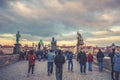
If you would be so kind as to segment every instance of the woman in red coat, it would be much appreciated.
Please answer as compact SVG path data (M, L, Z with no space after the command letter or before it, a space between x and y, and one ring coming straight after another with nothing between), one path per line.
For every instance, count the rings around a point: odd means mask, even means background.
M29 78L29 74L32 69L32 72L31 72L33 75L34 69L35 64L36 56L33 50L32 49L28 55L28 66L29 64L28 72L28 76Z
M89 53L87 58L88 62L88 70L91 71L92 71L92 68L93 56L91 53Z

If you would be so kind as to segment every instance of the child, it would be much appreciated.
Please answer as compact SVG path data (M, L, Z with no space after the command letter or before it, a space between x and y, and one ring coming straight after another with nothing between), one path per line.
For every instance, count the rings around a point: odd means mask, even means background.
M32 73L31 71L32 75L34 72L34 68L35 64L36 56L33 50L31 50L28 55L28 64L29 66L28 71L28 75L27 75L29 78L29 74L32 68Z

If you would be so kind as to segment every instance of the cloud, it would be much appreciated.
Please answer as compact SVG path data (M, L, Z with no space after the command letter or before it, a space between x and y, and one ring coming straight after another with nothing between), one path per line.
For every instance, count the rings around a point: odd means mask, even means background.
M98 0L91 0L93 1L85 0L28 0L30 1L24 0L0 0L0 34L14 34L14 36L18 30L22 36L23 37L21 37L23 41L27 40L28 41L32 41L30 42L36 41L36 42L40 40L41 39L47 42L50 42L51 38L54 37L55 37L55 39L59 41L65 41L67 45L67 41L71 41L76 40L76 32L79 31L82 35L84 39L84 40L88 40L88 38L96 38L100 39L102 38L106 40L104 37L117 36L119 36L120 32L119 28L120 24L120 16L119 18L120 11L120 7L119 5L120 1L118 0L100 0L98 5ZM7 37L0 36L0 38L6 38L10 36L5 36ZM120 42L116 40L114 40L117 42ZM93 44L95 43L90 42Z
M109 29L112 31L115 32L120 32L120 26L115 26Z
M0 7L6 7L7 4L5 0L0 0Z
M119 42L120 36L108 36L110 37L106 37L98 38L99 37L93 38L88 38L84 41L88 44L92 44L93 46L97 45L101 46L110 45L113 43L114 43L118 44L120 41Z
M95 31L97 32L92 32L93 35L103 35L108 34L108 31Z
M1 37L14 37L14 34L0 34Z

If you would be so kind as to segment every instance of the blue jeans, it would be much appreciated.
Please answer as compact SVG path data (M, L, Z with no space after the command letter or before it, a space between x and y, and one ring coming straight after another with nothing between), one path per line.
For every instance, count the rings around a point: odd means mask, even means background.
M88 62L88 70L91 71L92 71L92 62Z
M38 55L38 60L41 61L41 55Z
M74 61L70 60L68 62L68 71L71 71L69 70L73 71L73 62ZM70 68L71 66L71 70Z
M86 63L82 64L80 62L80 72L83 73L83 72L86 73Z
M103 69L103 62L98 62L99 71L101 72Z
M56 80L62 80L62 67L56 67Z
M119 80L119 72L115 71L115 80Z
M51 73L52 75L53 69L53 62L48 62L48 74Z

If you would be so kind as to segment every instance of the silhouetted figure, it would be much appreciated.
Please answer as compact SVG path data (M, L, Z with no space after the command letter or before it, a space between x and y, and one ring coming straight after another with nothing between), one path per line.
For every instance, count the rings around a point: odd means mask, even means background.
M115 49L116 48L112 49L112 51L109 55L109 56L111 60L111 78L114 80L114 69L113 71L114 64L113 60L115 53Z
M62 75L63 65L65 62L65 58L62 54L60 49L58 52L58 56L57 54L55 58L56 72L56 80L62 80Z
M100 48L96 56L97 58L99 71L101 72L103 69L103 61L104 55L102 51L101 50Z
M83 51L84 52L80 51L77 56L77 60L79 61L80 65L80 72L86 74L86 67L87 57L85 52Z
M56 49L57 44L56 46L56 41L53 36L51 43L51 49L55 51Z
M21 36L19 32L19 30L16 35L16 43L19 44L19 40Z

